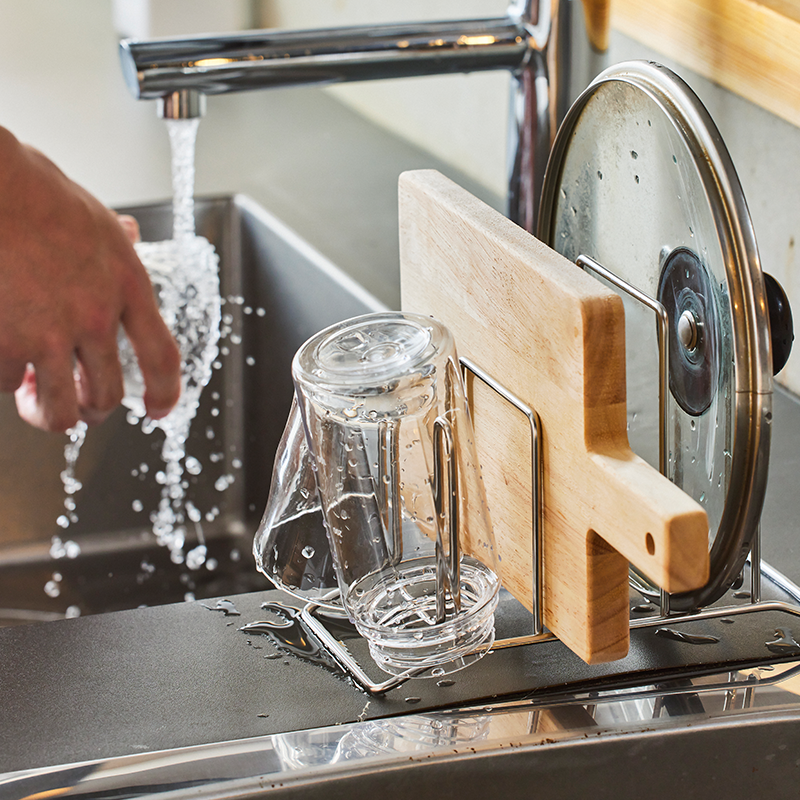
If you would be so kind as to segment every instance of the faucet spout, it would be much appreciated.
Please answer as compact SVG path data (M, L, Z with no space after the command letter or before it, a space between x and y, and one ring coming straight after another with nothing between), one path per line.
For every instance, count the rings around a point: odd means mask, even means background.
M194 119L204 115L206 108L206 96L193 89L179 89L158 97L157 102L157 113L160 118L169 119Z
M604 0L516 0L503 18L441 22L408 23L302 31L265 31L144 41L124 40L120 46L123 74L135 98L159 100L159 114L173 119L200 116L205 95L258 89L504 69L512 74L508 216L533 232L544 170L556 128L572 100L603 67L597 60L597 14L590 15L587 6L608 5Z

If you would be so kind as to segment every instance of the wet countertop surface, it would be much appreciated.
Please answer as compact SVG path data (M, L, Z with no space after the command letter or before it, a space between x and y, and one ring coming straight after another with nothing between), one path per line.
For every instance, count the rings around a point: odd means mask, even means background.
M646 629L633 630L630 656L614 664L587 666L557 641L495 651L474 666L443 679L415 679L379 698L371 697L313 659L299 658L279 650L269 638L240 631L242 624L273 617L261 607L263 602L280 600L282 595L274 591L235 596L231 603L240 614L229 617L210 600L133 610L0 630L0 774L41 767L305 729L442 708L493 704L498 698L543 697L563 691L566 683L586 689L609 684L642 685L673 677L718 670L720 662L741 668L788 658L766 647L777 627L788 625L786 615L773 611L757 612L733 625L718 619L683 624L681 631L717 639L717 644L700 646ZM499 615L499 631L518 630L519 617L513 608ZM354 640L351 649L364 666L363 644ZM373 679L385 679L373 666Z

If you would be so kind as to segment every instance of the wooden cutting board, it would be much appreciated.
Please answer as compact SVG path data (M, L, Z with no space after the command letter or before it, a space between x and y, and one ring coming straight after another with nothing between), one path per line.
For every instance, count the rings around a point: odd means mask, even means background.
M402 309L435 316L452 330L460 356L468 357L541 415L543 434L543 623L588 663L619 659L627 653L629 638L628 561L670 593L701 587L708 577L708 521L702 507L632 452L627 441L624 313L621 299L571 262L434 170L403 173L399 185ZM503 584L530 609L532 604L530 428L526 417L475 378L467 385Z

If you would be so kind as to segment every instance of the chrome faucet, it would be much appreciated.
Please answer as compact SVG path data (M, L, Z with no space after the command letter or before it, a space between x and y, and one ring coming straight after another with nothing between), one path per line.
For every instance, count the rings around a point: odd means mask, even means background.
M514 0L503 18L446 22L426 22L300 31L263 31L144 41L125 40L120 44L123 73L136 99L158 99L159 114L172 119L202 115L205 95L277 87L506 69L513 75L510 107L507 215L531 232L535 229L544 170L556 130L573 100L601 69L608 36L608 0Z

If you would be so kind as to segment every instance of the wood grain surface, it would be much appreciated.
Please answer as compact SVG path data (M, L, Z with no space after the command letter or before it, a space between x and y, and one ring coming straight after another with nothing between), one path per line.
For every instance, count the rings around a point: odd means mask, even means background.
M674 592L699 587L708 575L708 522L702 507L632 452L627 442L623 305L618 296L532 236L434 170L403 173L400 179L400 241L402 309L435 316L453 331L459 354L470 358L539 414L542 421L544 474L543 613L545 625L588 663L614 660L628 653L628 561L633 563L660 586ZM467 385L503 583L520 601L532 607L530 431L526 417L475 378Z
M614 0L611 10L613 27L735 93L796 125L800 125L800 4L795 0L649 0Z

